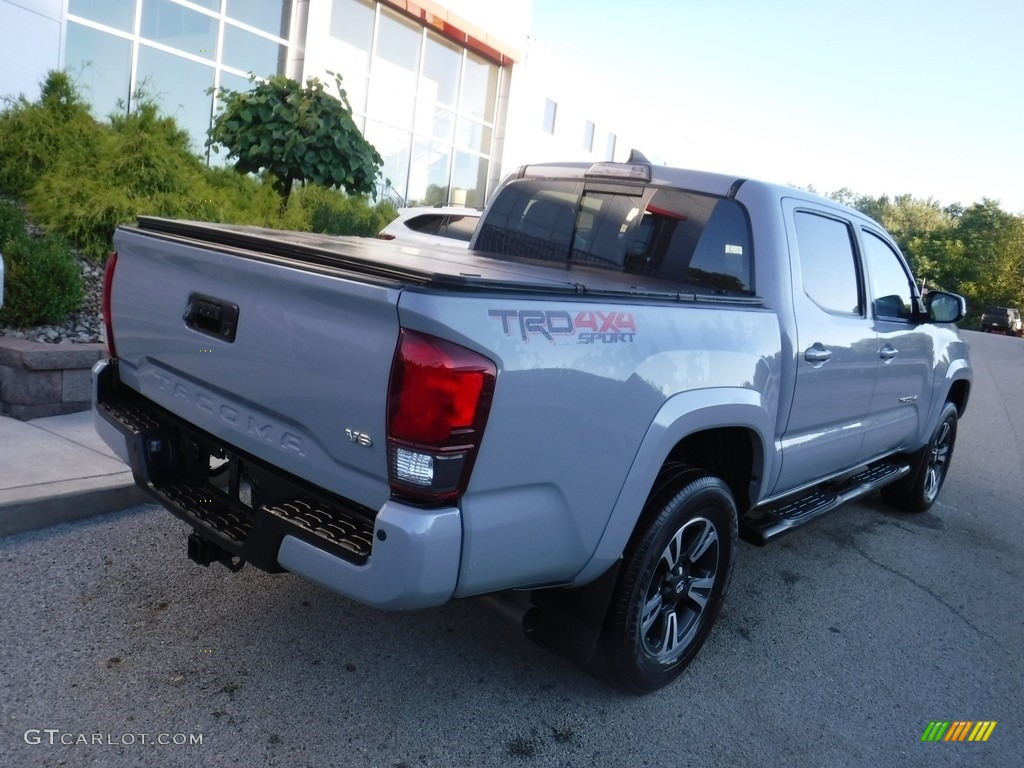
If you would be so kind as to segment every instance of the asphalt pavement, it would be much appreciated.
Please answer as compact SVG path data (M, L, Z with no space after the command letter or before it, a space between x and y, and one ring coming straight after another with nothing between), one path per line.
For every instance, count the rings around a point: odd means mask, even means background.
M844 508L761 549L742 545L727 605L703 651L675 685L643 698L620 695L528 640L485 600L462 601L424 612L386 613L361 606L292 576L197 566L185 557L186 526L153 504L0 538L0 765L143 766L639 766L1017 766L1024 751L1024 573L1024 532L1019 501L1024 495L1024 341L969 333L977 378L940 503L923 515L895 514L874 497ZM921 737L932 721L996 721L987 742L924 742Z

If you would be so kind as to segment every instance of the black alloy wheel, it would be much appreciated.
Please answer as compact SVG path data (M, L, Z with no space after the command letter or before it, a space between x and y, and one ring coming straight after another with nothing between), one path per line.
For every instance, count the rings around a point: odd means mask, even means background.
M645 693L659 689L674 680L694 658L707 637L721 607L729 583L736 545L737 530L736 509L732 494L725 482L700 470L674 465L663 471L648 502L627 551L613 597L606 630L610 675L614 684L631 693Z
M882 489L882 497L891 506L904 512L924 512L931 508L936 501L948 474L955 446L959 414L955 405L947 401L941 413L939 421L928 444L911 457L912 472L900 480Z

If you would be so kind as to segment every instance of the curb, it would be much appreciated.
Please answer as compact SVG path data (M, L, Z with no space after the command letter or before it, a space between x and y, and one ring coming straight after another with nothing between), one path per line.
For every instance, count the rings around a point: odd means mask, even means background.
M0 491L0 537L12 535L113 512L151 501L152 497L135 484L131 471L97 477L54 482L28 489L22 488Z

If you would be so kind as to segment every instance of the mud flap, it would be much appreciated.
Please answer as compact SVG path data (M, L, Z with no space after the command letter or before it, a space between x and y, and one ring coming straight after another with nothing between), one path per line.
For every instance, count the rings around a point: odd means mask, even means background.
M621 558L599 578L581 588L537 590L531 594L531 607L522 618L523 631L530 640L592 672L601 666L600 644L612 594L617 581L621 565Z

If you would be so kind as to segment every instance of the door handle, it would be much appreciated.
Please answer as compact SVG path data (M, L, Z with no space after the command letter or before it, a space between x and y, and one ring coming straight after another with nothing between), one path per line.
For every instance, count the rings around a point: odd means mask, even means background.
M898 354L898 350L889 344L887 344L881 348L879 352L879 357L884 361L889 362L895 358Z
M815 367L819 367L831 359L832 355L832 351L826 348L821 343L817 342L805 350L804 355L804 359L809 362L815 364Z

